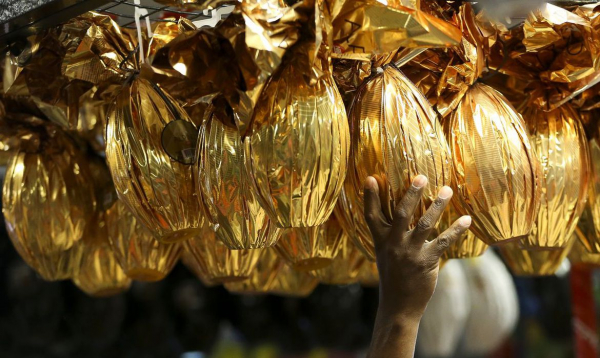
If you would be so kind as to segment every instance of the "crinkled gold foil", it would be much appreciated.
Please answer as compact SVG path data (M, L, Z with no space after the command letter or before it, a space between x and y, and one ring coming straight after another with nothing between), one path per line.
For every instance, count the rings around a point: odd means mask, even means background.
M487 250L488 246L481 240L476 237L472 231L468 230L450 246L446 249L442 256L445 259L459 259L476 257L482 255ZM441 217L437 231L438 235L442 233L450 227L456 220L460 218L453 206L449 205L445 210Z
M277 255L274 249L269 248L264 250L255 268L248 279L236 282L224 283L224 287L230 292L234 293L251 294L264 294L270 291L280 270L284 263Z
M590 179L588 189L588 201L589 209L588 226L591 222L595 230L595 234L594 241L589 241L587 247L590 252L600 253L600 242L597 242L596 238L600 238L600 132L596 127L593 136L589 141L590 169ZM588 234L587 239L592 239Z
M523 245L528 248L551 248L564 247L572 235L586 202L589 171L587 140L578 114L568 102L557 109L547 112L531 107L522 112L523 116L529 127L530 141L538 158L543 170L541 181L542 192L540 209L533 228L527 238L523 240Z
M218 282L212 281L208 276L201 264L197 261L191 253L184 249L181 255L181 261L184 265L189 270L201 281L204 286L208 287L212 287L221 284Z
M105 219L105 213L99 212L93 224L88 226L85 237L80 244L82 245L82 254L81 265L78 274L72 279L76 286L89 295L97 297L105 297L114 295L126 291L130 286L132 281L124 272L121 268L112 249L108 239L108 234Z
M318 279L305 272L296 271L285 263L280 269L277 274L269 292L269 293L281 296L292 297L306 297L311 294L318 284L319 283Z
M292 61L282 66L266 85L255 109L249 137L244 140L251 181L262 205L271 219L281 228L317 226L326 221L333 209L342 186L346 174L349 148L349 132L345 109L340 95L326 64L322 66L326 72L311 85L305 82L306 66L298 65Z
M528 250L521 249L518 242L513 242L500 246L500 252L507 266L514 275L521 276L545 276L552 275L556 272L571 249L574 240L569 240L566 246L561 248Z
M374 176L381 186L380 194L385 216L390 220L395 206L410 186L413 178L420 174L427 176L429 184L424 194L424 200L417 213L417 218L437 196L437 192L442 186L450 184L451 165L448 146L440 124L431 106L415 87L399 70L392 66L385 66L378 74L367 81L358 91L350 110L351 133L352 141L349 171L346 179L345 192L352 206L351 214L358 233L357 246L373 261L374 252L371 234L364 218L363 185L368 176Z
M346 57L361 56L367 53L384 53L394 51L401 47L408 47L425 46L425 47L454 45L460 42L461 38L460 30L443 20L415 9L408 8L395 4L396 6L385 6L391 4L370 0L328 0L332 17L333 37L335 52Z
M213 229L206 223L202 228L200 234L184 242L184 249L189 255L185 260L193 261L193 265L202 273L199 277L205 277L208 282L223 283L241 281L248 279L252 274L255 269L264 249L242 250L229 250L223 243L217 239Z
M343 241L337 255L333 259L331 264L323 268L315 270L309 271L310 274L318 278L321 283L335 285L344 285L358 282L359 278L358 277L362 267L367 264L365 256L353 245L348 236L344 236Z
M379 284L379 276L377 266L375 262L365 262L362 266L359 272L358 277L359 282L362 286L371 287L377 287Z
M476 84L467 91L450 118L447 136L454 166L453 183L455 207L460 215L471 215L473 222L470 228L478 238L491 245L520 239L529 234L538 213L541 196L541 170L539 162L531 145L522 118L501 94L488 86L481 84Z
M588 252L596 254L600 254L600 240L597 235L592 215L590 206L588 202L580 216L577 226L582 235L577 234L576 236L581 240L581 244L585 247ZM594 175L591 172L590 175Z
M121 200L117 200L109 210L106 217L109 242L118 262L128 277L138 281L159 281L168 275L178 261L183 247L180 243L166 244L159 242L146 227L141 224Z
M344 189L341 190L338 200L334 209L334 214L339 224L354 244L355 247L360 250L367 259L371 261L375 261L374 250L374 244L370 236L364 237L359 237L360 233L357 229L358 225L355 218L359 216L355 214L355 208L348 198Z
M201 228L203 219L196 187L193 177L197 130L183 109L167 94L144 79L136 78L123 87L108 115L106 157L119 198L124 202L140 222L148 228L157 238L165 243L183 241L201 233Z
M3 188L3 212L7 231L15 248L21 257L46 280L56 280L69 278L76 274L81 256L78 246L86 228L92 219L95 205L94 189L91 183L91 176L81 156L69 139L59 132L55 131L51 137L45 138L36 152L28 152L21 150L14 154L9 163Z
M600 266L600 253L595 253L589 252L586 248L583 243L589 240L585 237L586 233L579 228L576 228L573 234L574 238L571 239L574 241L572 248L569 253L568 257L571 263L576 264L582 264L591 266L596 267Z
M234 120L223 109L211 105L206 113L206 119L200 129L197 151L196 174L198 178L197 182L207 216L216 229L216 235L229 249L251 249L269 247L275 244L280 237L281 229L277 228L270 220L265 210L260 206L255 193L250 185L245 163L247 159L244 153L243 141L235 125L231 126Z
M286 260L293 269L301 271L308 271L323 268L331 264L333 260L337 255L347 237L335 217L331 216L329 220L320 226L305 228L290 228L283 231L282 235L275 248L280 256Z

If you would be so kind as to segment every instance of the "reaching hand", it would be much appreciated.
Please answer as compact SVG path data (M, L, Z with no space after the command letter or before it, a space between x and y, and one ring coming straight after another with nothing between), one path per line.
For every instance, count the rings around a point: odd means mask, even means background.
M410 188L394 210L392 223L388 221L382 211L377 181L371 177L367 178L364 191L365 217L374 241L380 280L380 301L371 346L370 357L413 357L414 347L418 325L422 315L435 289L438 274L440 257L449 246L464 234L471 224L471 216L462 216L448 229L435 239L428 241L435 227L452 196L452 189L446 186L441 189L437 198L419 220L415 228L409 231L409 226L420 202L428 180L425 176L419 175L414 180Z

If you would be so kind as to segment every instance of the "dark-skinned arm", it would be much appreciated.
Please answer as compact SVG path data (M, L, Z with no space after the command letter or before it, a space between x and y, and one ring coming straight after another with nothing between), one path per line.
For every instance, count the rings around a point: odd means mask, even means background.
M365 216L374 240L377 264L380 278L380 294L379 305L368 358L413 358L417 333L420 320L435 289L438 275L440 257L450 245L464 234L471 224L471 216L463 216L437 238L431 240L430 236L452 196L453 192L450 187L442 187L437 198L431 205L413 230L409 230L409 225L423 195L423 191L427 185L427 178L419 174L414 180L410 188L394 210L392 223L386 219L382 211L377 181L371 177L367 178L364 189Z

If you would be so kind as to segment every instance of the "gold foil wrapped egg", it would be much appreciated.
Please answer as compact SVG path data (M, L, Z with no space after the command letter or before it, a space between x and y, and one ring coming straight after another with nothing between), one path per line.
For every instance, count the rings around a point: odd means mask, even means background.
M212 287L217 285L220 283L211 280L207 272L204 271L204 267L197 261L191 253L184 249L181 255L181 261L187 269L191 271L202 283L205 287Z
M374 254L375 250L373 241L370 235L366 237L361 237L361 232L357 229L358 225L357 221L359 217L355 212L355 207L354 207L346 194L346 190L342 189L338 198L338 200L334 209L334 214L340 225L345 232L354 244L355 247L360 250L367 259L371 261L375 261L375 257ZM365 234L363 230L362 234Z
M569 240L566 247L561 248L526 250L522 249L518 242L513 242L500 246L500 252L506 264L514 275L521 276L547 276L552 275L556 272L571 249L574 240Z
M269 292L276 295L290 297L306 297L311 294L318 284L319 283L318 279L308 274L309 273L294 270L291 266L284 264L280 269L277 274Z
M293 269L301 271L307 271L314 270L326 267L331 264L341 248L343 243L347 240L347 235L342 229L334 215L333 214L327 222L317 227L301 228L292 228L284 230L281 238L275 246L278 253Z
M435 112L427 100L412 83L395 66L387 65L359 88L349 111L352 138L351 157L345 189L346 194L353 206L352 211L359 239L358 246L370 260L374 260L374 249L369 229L364 218L363 185L368 176L374 176L380 186L380 194L385 216L391 220L394 207L403 196L415 177L420 174L425 175L430 182L426 189L423 203L416 213L416 217L423 213L429 203L437 197L437 192L442 186L450 184L451 167L448 146Z
M449 246L443 254L441 258L448 259L459 259L476 257L482 255L487 250L488 246L481 240L476 237L469 229L463 236L457 239L453 244ZM440 220L437 232L440 234L450 227L459 217L451 203L445 210Z
M592 253L587 250L583 243L586 241L585 236L585 232L578 227L574 231L573 245L568 255L569 260L574 264L580 264L597 267L600 266L600 254L596 253Z
M349 148L349 133L346 113L342 99L331 74L328 70L311 85L305 82L306 68L290 63L281 65L265 86L256 105L245 146L251 181L262 205L275 224L282 228L318 226L326 221L332 212L346 176Z
M531 109L523 111L523 116L529 126L530 140L543 170L541 181L542 192L540 208L536 221L530 233L522 243L524 247L539 248L550 248L563 247L571 237L581 214L585 206L589 173L589 166L587 140L578 112L568 103L554 110L547 112L537 109Z
M107 218L108 238L117 260L128 277L138 281L158 281L163 279L173 268L179 259L182 249L181 243L165 244L158 241L145 226L140 223L121 200L117 200L108 211Z
M236 282L225 283L224 286L229 292L245 294L261 294L268 293L271 289L274 283L279 270L284 265L283 260L278 257L273 248L263 249L264 251L257 263L256 267L252 272L249 278L245 280Z
M541 187L540 183L541 169L529 140L522 118L501 94L487 85L475 84L466 93L449 119L447 136L453 160L453 183L455 207L460 215L470 215L473 220L470 230L480 239L490 245L522 239L530 232L538 213L541 196Z
M115 105L109 110L106 137L106 158L119 197L130 209L139 221L143 224L163 242L168 243L186 240L201 232L202 217L197 190L193 177L197 136L197 129L185 112L170 96L146 80L137 78L125 85L117 97Z
M345 236L341 245L341 247L331 264L324 268L311 271L308 273L318 278L321 283L335 285L344 285L357 282L359 273L362 267L366 263L366 259L362 253L352 244L347 236Z
M105 219L105 213L100 212L94 225L90 225L90 227L81 243L82 249L82 254L81 265L78 274L72 279L76 286L89 295L97 297L104 297L111 296L126 291L130 286L132 281L121 268L108 240L108 234Z
M578 228L582 234L577 236L581 243L586 249L589 253L600 254L600 240L595 229L589 202L588 202L583 211L578 222ZM590 173L591 177L594 174ZM590 182L590 186L592 185Z
M15 248L24 261L40 274L45 280L58 280L72 278L77 272L81 256L78 244L94 215L95 199L91 176L79 153L71 141L63 134L56 132L52 138L46 138L36 152L20 150L13 155L8 164L3 189L3 213L8 234Z
M379 284L379 277L378 270L377 266L375 262L365 262L362 266L360 270L358 275L358 279L362 286L371 287L377 287Z
M587 216L585 220L590 223L586 225L592 224L595 231L595 235L586 235L587 244L584 246L591 252L600 253L600 131L596 129L593 137L589 140L590 168L590 179L588 187L588 202L589 210L581 216L583 221L585 216Z
M229 249L251 249L269 247L275 244L280 237L281 229L277 228L270 220L266 212L259 203L257 197L250 184L245 165L246 159L244 153L241 137L235 126L229 126L224 123L233 123L233 119L228 114L225 109L210 105L206 112L205 120L200 130L197 153L197 168L198 186L208 219L216 226L216 235Z
M193 264L201 273L200 277L205 277L207 282L222 283L243 281L251 277L251 276L264 249L240 250L230 250L219 240L217 240L215 233L209 225L205 224L201 232L198 236L188 240L183 243L184 247L188 254L187 260L193 261Z

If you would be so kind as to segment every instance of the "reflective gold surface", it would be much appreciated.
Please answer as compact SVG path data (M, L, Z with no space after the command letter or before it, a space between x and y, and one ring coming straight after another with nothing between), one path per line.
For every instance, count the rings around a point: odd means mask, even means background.
M114 295L127 290L130 286L132 281L121 268L112 249L108 239L108 234L105 219L105 214L101 212L98 215L93 225L90 226L81 242L82 248L82 254L81 265L78 274L72 279L76 286L89 295L97 297L105 297Z
M207 217L216 228L216 235L229 249L249 249L269 247L275 244L280 237L281 229L277 228L270 220L266 212L259 204L257 197L250 184L245 165L246 160L240 135L235 126L231 127L224 124L218 116L226 116L233 124L233 120L223 111L211 105L206 113L205 120L200 130L198 143L196 171L198 187L202 197Z
M333 259L337 254L341 248L347 236L339 224L336 218L332 215L328 221L318 227L284 229L281 237L275 247L278 253L293 269L301 271L308 271L323 268L331 264Z
M162 242L169 243L186 240L201 232L202 217L197 190L193 177L193 166L197 135L196 129L183 109L167 94L159 90L146 80L138 78L124 86L108 116L106 157L119 198L124 202L140 222L144 225ZM178 130L164 131L171 128Z
M482 255L487 250L488 246L481 240L476 237L469 229L464 235L456 240L453 244L448 247L442 256L445 259L458 259L476 257ZM437 231L438 235L442 233L451 226L454 222L460 218L456 211L451 203L445 210L441 217Z
M540 210L532 230L527 238L523 240L523 246L530 248L551 248L564 247L574 231L586 201L589 169L587 142L579 115L571 105L568 103L548 113L531 107L523 112L523 116L529 127L530 141L541 164L543 172L541 179L542 192Z
M544 276L553 275L560 266L562 262L568 255L574 240L569 240L566 247L560 248L528 250L521 249L518 242L513 242L502 245L499 248L504 261L513 274L519 276Z
M296 271L291 266L284 264L280 269L277 274L269 292L269 293L281 296L292 297L306 297L311 294L318 284L319 283L318 279L305 272Z
M582 213L578 222L578 228L582 234L577 236L581 243L586 249L589 253L600 254L600 240L597 235L597 234L592 217L590 206L588 200L588 205L586 205ZM594 184L590 181L590 185ZM590 174L593 176L593 173Z
M138 221L121 200L117 200L109 210L106 217L109 242L118 262L126 274L131 278L138 281L157 281L163 279L173 268L179 259L182 249L181 243L167 244L161 243Z
M335 285L342 285L354 283L359 280L358 276L361 269L367 262L365 257L354 245L346 235L342 242L341 247L331 264L324 268L309 271L310 274L318 278L321 283Z
M410 81L398 70L392 66L385 66L382 71L370 79L358 90L349 112L352 138L351 157L345 188L345 192L352 206L352 213L358 236L358 247L372 260L374 256L371 235L364 219L363 183L370 174L376 178L380 186L380 194L385 216L391 221L393 209L409 187L413 179L419 174L427 176L429 183L424 194L424 199L416 214L418 218L435 197L442 186L450 184L451 165L447 143L436 115L428 101Z
M574 238L571 238L574 242L571 250L568 255L569 260L574 264L581 264L593 266L600 266L600 253L592 253L587 250L583 243L583 242L587 241L585 237L586 233L582 230L580 228L576 228L573 234Z
M473 220L470 230L480 239L490 245L516 240L528 235L538 214L541 195L541 168L529 141L524 123L521 117L501 94L488 86L480 84L476 84L467 91L450 118L448 139L454 165L453 180L455 207L460 215L471 215Z
M358 209L354 207L346 194L346 190L342 189L338 198L338 200L334 209L334 214L339 224L354 244L355 247L360 250L367 259L371 261L375 261L374 250L374 245L369 232L369 236L365 237L361 235L357 229L358 225L356 221L362 218L354 211Z
M192 266L199 271L198 277L205 277L207 282L222 283L241 281L248 279L252 274L255 269L264 249L242 250L229 250L221 241L217 240L215 233L207 223L204 225L200 234L184 242L184 249L189 255L185 258L188 263L188 267Z
M393 51L401 47L413 47L420 46L427 47L456 45L460 42L461 36L460 30L445 21L415 9L398 6L397 1L353 0L328 0L327 2L331 10L333 19L333 38L337 53L350 58L368 53L384 53Z
M3 189L3 212L9 237L20 256L46 280L56 280L70 278L76 274L80 259L78 244L82 238L87 225L92 220L95 203L94 190L91 183L91 176L79 153L71 142L58 131L55 136L42 144L37 153L20 151L13 155L7 168Z
M271 219L279 226L284 228L317 226L326 221L333 209L345 178L349 151L349 134L346 113L341 97L326 64L323 75L311 85L306 83L305 78L307 67L298 65L293 62L283 65L271 78L262 92L258 103L255 109L249 137L245 138L245 146L252 182L262 204Z
M589 208L588 223L592 222L595 229L594 241L588 241L588 245L585 246L592 252L600 253L600 242L598 242L596 238L600 238L600 132L596 129L593 137L589 141L590 167L590 179L588 189L588 204ZM585 236L590 240L591 236Z
M367 261L362 266L360 270L358 275L358 279L361 285L368 287L377 287L379 284L379 276L377 266L375 262L371 262Z
M263 250L263 253L258 261L256 266L248 279L242 281L226 283L224 285L227 290L234 293L251 294L255 294L266 293L270 291L274 283L279 271L284 264L282 259L278 257L273 248L268 248Z
M208 275L208 273L204 271L204 267L195 259L193 255L184 248L181 255L181 261L187 269L191 271L202 283L205 287L211 287L221 284L218 282L212 281Z

